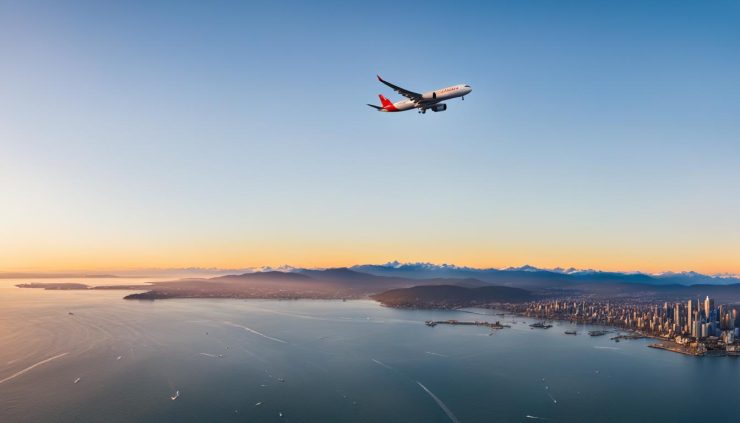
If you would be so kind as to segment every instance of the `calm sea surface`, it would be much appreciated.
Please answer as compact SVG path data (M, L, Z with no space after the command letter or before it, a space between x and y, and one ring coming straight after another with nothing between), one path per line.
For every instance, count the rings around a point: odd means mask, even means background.
M531 422L539 419L562 422L670 422L710 420L737 421L740 393L740 358L696 358L648 348L649 340L613 342L607 337L589 337L585 332L593 327L557 323L549 330L528 328L532 320L514 316L481 316L465 312L396 310L382 307L371 301L168 300L151 302L123 301L124 291L49 291L13 288L13 284L26 281L0 280L0 422L235 422L248 421L281 422ZM425 327L424 320L501 320L513 327L493 333L482 327ZM89 283L141 283L141 279L84 282ZM566 329L578 329L579 336L563 335Z

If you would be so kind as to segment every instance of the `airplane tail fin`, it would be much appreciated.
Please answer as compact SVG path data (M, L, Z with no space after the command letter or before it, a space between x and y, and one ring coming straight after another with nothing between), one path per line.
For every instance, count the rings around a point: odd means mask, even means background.
M383 107L391 106L393 103L382 95L383 94L379 94L379 96L381 103Z

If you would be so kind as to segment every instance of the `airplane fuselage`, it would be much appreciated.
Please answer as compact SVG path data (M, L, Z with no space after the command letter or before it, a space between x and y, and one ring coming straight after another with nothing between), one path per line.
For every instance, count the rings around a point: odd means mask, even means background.
M424 100L424 104L418 104L412 100L408 99L404 100L384 106L382 111L387 112L396 112L409 110L417 108L424 109L430 108L434 105L443 101L464 96L470 93L472 90L469 85L460 84L433 91L426 92L421 95Z
M460 84L422 93L411 91L391 83L384 80L378 75L378 80L406 98L405 100L393 103L381 94L379 96L381 102L381 106L377 106L372 104L367 105L381 112L399 112L414 109L418 109L419 113L425 113L427 109L437 112L445 111L448 108L444 101L459 97L463 98L473 90L468 84Z

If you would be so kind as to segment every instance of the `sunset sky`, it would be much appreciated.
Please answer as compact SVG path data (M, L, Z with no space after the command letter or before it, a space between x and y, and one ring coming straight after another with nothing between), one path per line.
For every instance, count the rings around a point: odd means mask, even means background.
M0 5L0 271L125 269L155 267L338 266L399 260L491 267L523 265L654 271L740 272L740 2L562 2L540 1L468 2L155 2L103 2L13 1ZM378 103L379 92L396 101L401 98L374 79L376 74L411 90L424 91L465 82L474 90L464 101L452 100L445 113L377 113L364 103Z

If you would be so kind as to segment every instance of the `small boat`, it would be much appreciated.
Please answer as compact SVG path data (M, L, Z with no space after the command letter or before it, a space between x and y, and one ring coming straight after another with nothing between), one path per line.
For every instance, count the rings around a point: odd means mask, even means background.
M117 356L116 360L121 360L122 358L122 356Z
M177 390L174 396L171 396L171 400L173 400L173 401L177 399L180 395L180 391L178 390Z
M278 415L279 417L283 417L283 413L281 412L279 412Z
M262 403L263 402L258 402L254 405L256 406L260 406Z
M538 322L528 325L532 328L535 328L548 329L552 327L552 325L547 323L544 321L540 322Z
M577 335L577 331L573 330L567 330L563 333L570 335Z
M82 379L79 377L74 380L74 384L76 384Z
M281 378L277 378L278 382L285 382L285 379Z
M68 312L68 315L74 315L74 313L72 312Z

